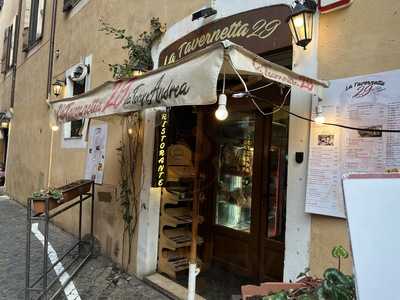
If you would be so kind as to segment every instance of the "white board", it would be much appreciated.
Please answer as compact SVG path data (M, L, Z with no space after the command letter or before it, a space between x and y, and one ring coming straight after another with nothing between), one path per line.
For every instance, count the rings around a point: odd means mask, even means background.
M354 174L343 177L343 189L352 250L358 299L362 300L383 299L396 299L398 293L397 289L400 284L400 210L400 174Z

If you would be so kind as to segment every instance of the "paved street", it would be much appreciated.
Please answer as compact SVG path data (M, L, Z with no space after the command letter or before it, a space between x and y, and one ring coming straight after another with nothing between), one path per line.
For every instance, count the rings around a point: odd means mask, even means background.
M24 299L25 271L25 251L26 229L26 210L27 209L1 195L0 200L0 300L13 300ZM110 260L102 256L98 256L88 262L73 280L73 284L77 290L69 293L68 300L82 299L168 299L156 291L133 276L122 273L116 268L115 268ZM73 241L73 237L56 227L51 225L50 230L50 243L59 256L68 248L68 243ZM31 234L32 244L32 264L31 268L32 278L37 278L42 266L42 245L37 238L37 235ZM67 299L64 293L58 299ZM55 274L53 270L49 277L54 278ZM61 286L58 281L55 288L57 289ZM39 226L38 230L43 233L43 229ZM69 263L66 261L65 266Z

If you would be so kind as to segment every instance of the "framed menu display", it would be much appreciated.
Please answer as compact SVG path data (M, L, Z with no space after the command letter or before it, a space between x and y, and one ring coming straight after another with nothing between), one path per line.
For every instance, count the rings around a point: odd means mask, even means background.
M327 90L321 103L327 123L334 123L364 129L370 129L371 131L345 129L326 125L311 124L309 164L307 180L306 205L305 212L345 218L341 180L343 174L356 173L373 173L396 172L400 171L400 133L382 133L379 129L400 130L400 69L386 72L331 81L331 85Z

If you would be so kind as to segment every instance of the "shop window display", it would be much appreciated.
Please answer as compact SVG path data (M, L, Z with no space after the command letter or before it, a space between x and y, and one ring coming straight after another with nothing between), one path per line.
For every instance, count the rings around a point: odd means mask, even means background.
M216 224L231 228L239 231L250 232L251 218L252 188L252 181L254 149L255 116L242 113L236 113L219 126L217 138L219 151L218 156L218 171L217 204Z

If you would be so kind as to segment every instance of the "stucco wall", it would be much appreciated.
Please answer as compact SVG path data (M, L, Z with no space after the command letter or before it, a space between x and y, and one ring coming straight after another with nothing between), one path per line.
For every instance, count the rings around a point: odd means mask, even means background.
M320 16L319 52L318 60L319 66L319 77L325 79L333 79L385 71L400 68L399 52L400 46L400 2L396 0L377 1L373 0L355 0L350 7L324 15ZM331 249L336 245L340 244L350 249L347 233L346 221L337 219L319 216L312 216L311 248L310 265L313 273L321 274L326 267L336 265L336 261L331 258ZM351 273L351 262L349 258L344 265L344 271Z
M128 56L121 48L122 44L99 31L99 19L126 29L134 36L149 28L150 19L153 15L169 25L190 14L205 2L200 0L183 2L162 0L155 1L107 0L83 0L69 16L62 12L63 1L59 1L58 10L55 49L59 49L61 55L54 62L54 82L56 78L63 78L65 71L79 62L82 56L93 55L91 70L91 87L93 88L112 78L107 64L121 62ZM49 127L48 110L46 102L46 88L51 16L51 1L46 1L45 22L43 39L38 46L27 54L22 52L20 41L15 107L15 116L12 123L7 179L7 192L14 198L24 204L28 196L34 191L46 186L48 173L51 131ZM98 121L108 122L109 127L104 179L104 185L96 187L98 191L111 192L112 198L110 202L96 202L95 236L100 240L103 250L117 262L121 262L121 244L123 228L121 209L117 199L117 188L119 181L119 164L116 150L119 146L121 134L121 117L109 117ZM54 149L51 185L59 186L84 176L86 149L62 149L60 131L54 134ZM72 233L77 233L77 210L73 210L57 218L56 222ZM84 233L89 230L88 215L89 211L87 202L84 209ZM135 270L135 264L133 260L129 270ZM3 94L4 88L0 87Z

